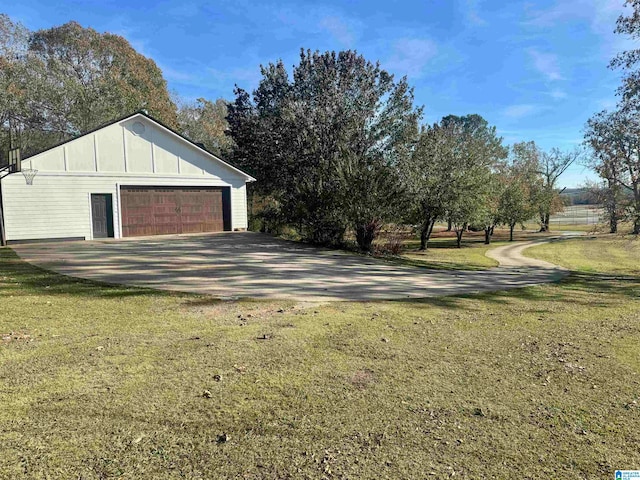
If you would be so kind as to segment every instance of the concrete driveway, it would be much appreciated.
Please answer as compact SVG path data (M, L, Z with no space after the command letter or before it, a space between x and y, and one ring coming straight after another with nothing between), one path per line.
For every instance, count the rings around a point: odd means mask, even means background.
M490 252L504 267L483 271L440 271L401 266L371 258L289 242L252 232L230 233L201 236L161 237L131 240L72 242L16 245L12 248L25 260L41 267L67 275L104 282L209 295L222 298L289 298L306 301L371 300L427 297L509 289L559 280L567 272L551 264L522 257L521 251L534 242L518 243L495 249Z

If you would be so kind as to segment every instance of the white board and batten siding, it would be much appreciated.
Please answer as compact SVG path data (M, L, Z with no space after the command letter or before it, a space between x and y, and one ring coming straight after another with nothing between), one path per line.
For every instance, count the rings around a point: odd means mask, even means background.
M247 229L246 183L254 179L187 141L141 113L95 131L22 161L22 168L39 170L32 185L27 185L24 176L18 172L2 179L2 195L7 240L74 238L92 239L91 194L111 194L113 201L114 237L121 238L120 186L189 187L231 187L231 230Z

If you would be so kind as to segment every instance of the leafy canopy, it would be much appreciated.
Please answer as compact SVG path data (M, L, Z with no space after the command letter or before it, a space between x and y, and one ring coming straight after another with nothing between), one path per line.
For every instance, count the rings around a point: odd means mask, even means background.
M283 222L297 227L305 239L317 243L340 244L348 227L362 234L358 240L363 249L368 250L382 222L393 217L400 207L401 185L397 179L399 161L409 154L411 142L416 134L421 111L413 107L413 92L404 78L396 82L392 76L354 51L320 53L303 50L290 78L282 62L261 67L262 79L252 98L246 91L237 88L235 101L229 108L230 133L237 146L235 162L259 178L258 193L271 196Z

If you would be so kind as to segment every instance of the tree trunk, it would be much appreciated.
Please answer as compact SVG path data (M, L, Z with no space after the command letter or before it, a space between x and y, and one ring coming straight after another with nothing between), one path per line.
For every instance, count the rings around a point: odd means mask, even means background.
M461 243L463 235L464 232L467 227L466 223L462 228L456 230L457 244L457 248L461 248Z
M447 221L447 230L445 231L449 232L452 231L452 221L453 220L449 219Z
M550 214L545 212L545 213L541 214L541 225L540 232L549 232L550 230L549 226L550 222Z
M356 231L356 240L360 249L367 253L371 253L373 249L373 243L375 239L380 228L381 224L378 220L372 220L366 223L357 225L355 229Z
M513 240L513 236L515 225L515 223L513 223L509 225L510 227L510 236L509 241L512 242Z
M484 231L485 235L485 239L484 243L485 245L489 245L491 240L491 228L489 227L485 227Z
M420 241L420 250L423 251L427 249L427 245L431 235L435 223L435 219L428 219L423 225L421 230Z
M609 180L608 187L605 194L605 205L609 221L610 233L614 234L617 233L618 227L618 212L619 208L618 201L618 188L613 181Z
M637 183L633 185L634 197L634 215L633 234L637 235L640 234L640 187Z

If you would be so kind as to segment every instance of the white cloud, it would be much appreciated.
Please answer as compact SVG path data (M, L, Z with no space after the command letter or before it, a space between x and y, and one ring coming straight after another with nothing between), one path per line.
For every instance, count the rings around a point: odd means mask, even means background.
M434 42L428 39L412 38L406 38L396 41L393 47L393 53L390 59L386 61L384 67L392 73L397 73L401 75L406 75L414 79L422 76L426 67L429 63L438 53L438 47Z
M324 16L319 23L320 28L328 32L341 44L346 47L350 47L354 44L355 36L349 26L344 20L337 16Z
M556 0L555 4L549 8L545 9L538 9L532 8L532 3L526 6L529 19L526 23L542 27L554 26L559 22L578 18L583 19L589 19L591 24L594 29L599 29L603 26L609 30L613 31L615 21L624 10L625 0Z
M298 5L294 7L290 6L279 8L272 13L275 19L285 28L278 32L280 36L292 38L310 34L322 35L335 41L343 47L352 47L360 37L364 27L360 20L343 14L335 9L322 6L315 6L311 7Z
M550 8L540 9L533 7L531 3L526 6L527 21L523 22L527 25L546 29L555 26L561 22L580 21L587 22L592 32L602 38L603 43L602 47L604 55L609 58L616 53L633 47L633 42L621 35L614 33L617 18L622 14L627 14L631 11L625 7L625 0L557 0Z
M601 110L611 110L615 109L617 105L617 101L613 98L605 98L598 100L597 103L600 107Z
M549 92L548 93L549 96L555 100L559 100L567 98L567 94L563 91L558 89L554 89Z
M539 105L527 104L515 104L517 105L512 105L506 108L502 111L502 116L512 119L518 119L529 116L539 111L540 109Z
M478 26L483 26L487 24L486 20L481 16L480 11L480 0L463 0L460 6L462 10L465 17L470 24Z
M548 79L548 80L553 81L563 80L558 63L558 58L556 54L544 53L532 48L527 51L532 58L534 67Z
M191 73L189 73L172 68L165 64L160 64L156 62L161 70L165 78L169 81L180 83L184 83L188 84L192 82L198 78Z
M255 88L261 79L261 73L259 67L256 65L255 67L239 68L235 68L222 70L214 68L208 68L207 71L212 75L208 78L212 81L222 84L228 83L231 84L237 83L241 88L250 89L248 90Z

